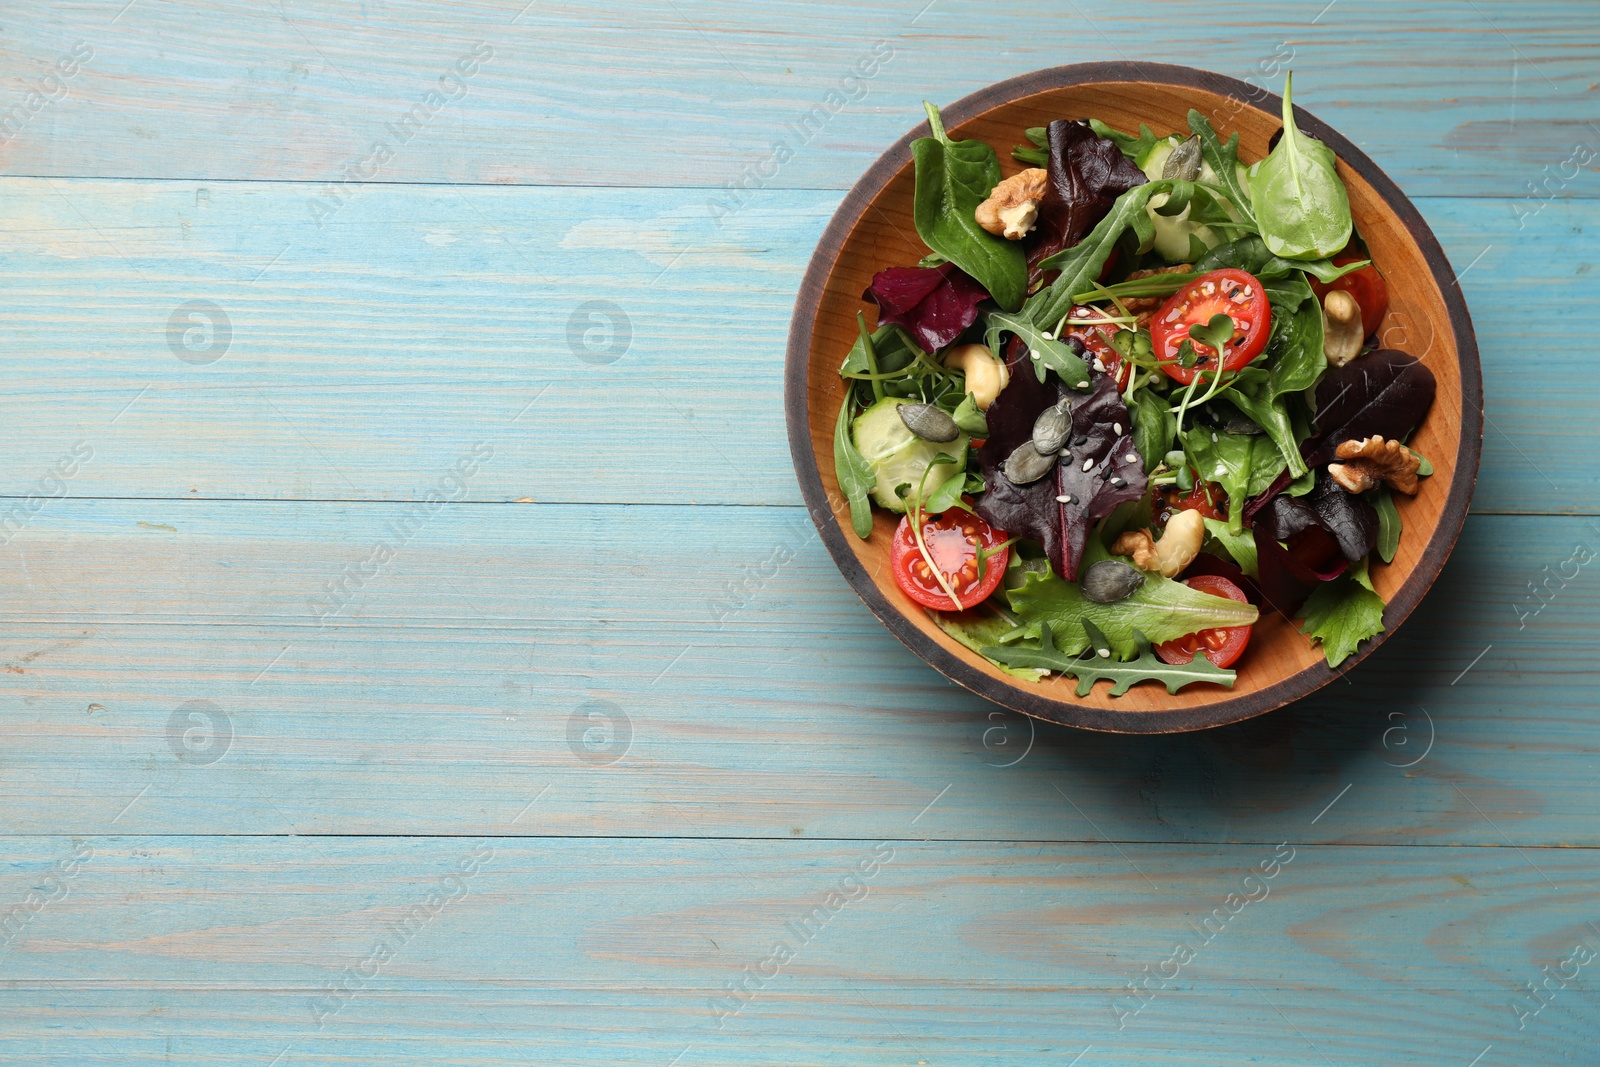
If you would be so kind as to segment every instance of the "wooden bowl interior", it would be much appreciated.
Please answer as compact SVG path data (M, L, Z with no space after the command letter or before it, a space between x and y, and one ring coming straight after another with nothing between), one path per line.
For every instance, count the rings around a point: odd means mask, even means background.
M913 168L908 160L871 200L845 238L815 309L806 388L811 445L829 504L851 550L887 602L926 637L960 661L1005 687L1032 690L1065 705L1052 718L1072 722L1071 706L1107 709L1130 715L1175 709L1215 709L1218 723L1232 720L1224 707L1303 671L1320 671L1331 679L1322 655L1282 616L1271 616L1257 626L1232 690L1206 685L1191 686L1174 695L1151 683L1139 684L1122 697L1110 698L1101 684L1087 698L1074 696L1074 681L1055 676L1037 685L1012 678L943 633L921 608L901 594L888 568L889 544L898 517L876 510L874 533L868 542L855 538L835 474L831 441L845 386L836 372L856 337L856 312L865 311L869 324L876 322L876 308L861 297L873 274L884 267L913 264L926 252L912 224ZM1423 358L1438 379L1437 400L1412 443L1436 468L1415 498L1397 495L1404 528L1397 559L1372 571L1376 589L1389 602L1418 565L1450 496L1461 439L1463 393L1454 332L1445 300L1421 248L1393 210L1364 178L1341 159L1340 172L1349 192L1354 221L1387 281L1391 303L1380 333L1384 344ZM1159 134L1186 129L1190 107L1206 112L1223 137L1236 130L1241 136L1240 160L1248 164L1264 156L1281 117L1222 94L1188 86L1145 82L1109 81L1050 89L1004 103L949 129L953 139L976 138L994 145L1008 176L1023 166L1010 158L1010 147L1023 141L1023 130L1057 118L1093 116L1130 133L1143 121ZM1391 631L1399 620L1385 620Z

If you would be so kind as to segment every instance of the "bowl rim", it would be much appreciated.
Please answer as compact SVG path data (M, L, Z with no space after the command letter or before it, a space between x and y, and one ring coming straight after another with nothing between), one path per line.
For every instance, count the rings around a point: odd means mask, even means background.
M1301 130L1324 142L1371 186L1415 241L1442 295L1454 338L1461 385L1461 426L1452 484L1436 525L1416 565L1384 609L1385 628L1334 670L1321 660L1259 690L1200 707L1152 711L1123 711L1080 704L1023 688L1033 683L998 680L974 668L916 627L884 597L851 548L827 498L813 448L808 400L812 339L825 282L848 237L882 188L911 161L911 141L929 134L925 120L901 137L866 170L844 197L821 236L797 291L786 350L785 411L790 448L806 507L836 565L863 602L893 635L941 674L985 699L1035 718L1076 727L1114 733L1168 733L1210 728L1260 715L1307 696L1361 663L1399 628L1439 576L1463 528L1479 470L1483 428L1481 366L1472 324L1457 278L1436 237L1408 197L1366 154L1328 125L1296 105L1295 118ZM996 107L1049 90L1096 83L1154 83L1199 89L1239 99L1260 110L1281 111L1282 97L1235 78L1182 65L1109 61L1048 67L1000 81L968 95L941 110L947 126L952 129Z

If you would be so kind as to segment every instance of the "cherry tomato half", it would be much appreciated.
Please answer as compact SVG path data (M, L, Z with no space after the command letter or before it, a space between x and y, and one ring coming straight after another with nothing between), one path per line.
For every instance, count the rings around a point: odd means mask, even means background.
M1222 520L1227 517L1228 498L1221 486L1214 482L1204 482L1196 478L1193 489L1186 494L1180 489L1173 487L1162 490L1155 496L1156 512L1156 522L1164 524L1176 511L1197 510L1206 518Z
M1090 360L1099 359L1107 372L1115 376L1119 390L1125 390L1131 377L1131 368L1123 367L1120 353L1108 342L1108 336L1116 331L1129 328L1124 324L1115 322L1112 313L1099 308L1084 306L1073 306L1069 316L1069 320L1075 320L1064 329L1062 338L1074 338L1082 343ZM1104 325L1096 325L1082 320L1104 320Z
M1008 539L1006 533L995 530L981 518L960 508L953 508L939 516L924 516L922 536L929 555L959 598L959 604L952 602L928 566L914 539L909 515L902 519L896 530L891 546L891 568L902 591L913 600L926 607L943 611L956 611L973 607L988 597L999 585L1009 561L1009 548L993 549ZM992 553L986 557L983 580L978 577L977 548L979 544Z
M1214 374L1217 368L1217 352L1210 346L1192 339L1188 331L1191 326L1204 326L1217 314L1227 314L1234 322L1233 338L1224 345L1222 369L1232 371L1244 367L1264 349L1270 334L1270 306L1265 290L1254 276L1242 270L1228 268L1205 273L1174 294L1156 314L1150 325L1156 358L1173 361L1162 364L1163 371L1180 383L1189 384L1201 370ZM1198 358L1192 367L1184 367L1176 361L1183 340L1189 340Z
M1357 302L1361 310L1364 337L1370 337L1378 331L1388 306L1387 285L1376 267L1370 264L1329 283L1322 283L1311 278L1311 287L1320 302L1330 290L1342 290L1348 292ZM1342 253L1331 260L1335 266L1342 266L1369 257L1346 253Z
M1196 651L1200 652L1216 666L1226 668L1237 660L1248 644L1252 627L1243 626L1203 630L1156 645L1154 649L1159 658L1169 664L1186 664L1191 662ZM1197 575L1186 580L1185 584L1196 590L1242 603L1247 603L1247 597L1237 585L1225 578L1213 575Z

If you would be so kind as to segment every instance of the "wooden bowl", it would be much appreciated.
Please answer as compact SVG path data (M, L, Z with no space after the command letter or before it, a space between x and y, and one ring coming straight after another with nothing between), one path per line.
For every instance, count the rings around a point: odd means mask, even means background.
M948 678L996 703L1045 720L1113 732L1177 732L1225 724L1273 710L1328 684L1337 674L1293 623L1273 614L1257 624L1233 689L1200 683L1171 696L1159 685L1141 682L1121 697L1109 697L1103 682L1087 697L1075 696L1075 681L1055 675L1038 684L1011 677L943 633L922 609L900 593L887 564L896 517L877 510L871 540L856 539L834 472L832 440L845 386L836 372L857 335L856 311L877 311L861 297L873 274L886 267L914 264L925 252L912 223L913 173L910 144L929 132L925 123L895 142L850 190L821 238L799 289L787 347L786 412L792 454L808 508L838 567L875 615L907 646ZM1344 670L1368 655L1404 621L1439 574L1462 528L1478 471L1482 430L1481 375L1472 326L1454 273L1428 226L1396 185L1353 144L1310 114L1296 109L1299 127L1335 150L1355 221L1388 283L1391 305L1379 334L1386 345L1422 358L1437 377L1437 399L1412 443L1436 468L1413 499L1397 494L1404 529L1395 561L1373 567L1374 584L1387 603L1384 631L1341 665ZM952 139L977 138L994 145L1007 175L1022 168L1008 154L1026 129L1059 118L1097 117L1113 127L1134 133L1143 121L1159 134L1186 129L1190 107L1207 114L1222 136L1239 132L1241 160L1255 162L1281 126L1281 98L1234 79L1182 66L1112 62L1062 66L1015 77L968 96L942 111Z

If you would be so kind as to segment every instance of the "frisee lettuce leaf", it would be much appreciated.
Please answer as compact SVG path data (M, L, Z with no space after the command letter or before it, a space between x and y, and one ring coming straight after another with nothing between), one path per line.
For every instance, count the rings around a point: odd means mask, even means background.
M1132 596L1111 604L1098 604L1084 597L1077 583L1066 582L1052 574L1028 573L1019 587L1007 591L1008 601L1032 638L1040 635L1044 626L1049 626L1057 649L1071 657L1092 647L1087 623L1098 627L1117 656L1127 660L1139 655L1137 634L1142 633L1152 642L1159 643L1205 629L1253 625L1260 615L1254 606L1207 594L1154 573L1145 573L1145 581Z
M1382 616L1385 603L1372 587L1366 560L1337 579L1321 584L1305 602L1297 616L1304 621L1300 631L1321 645L1329 666L1335 668L1352 654L1362 641L1384 631Z

